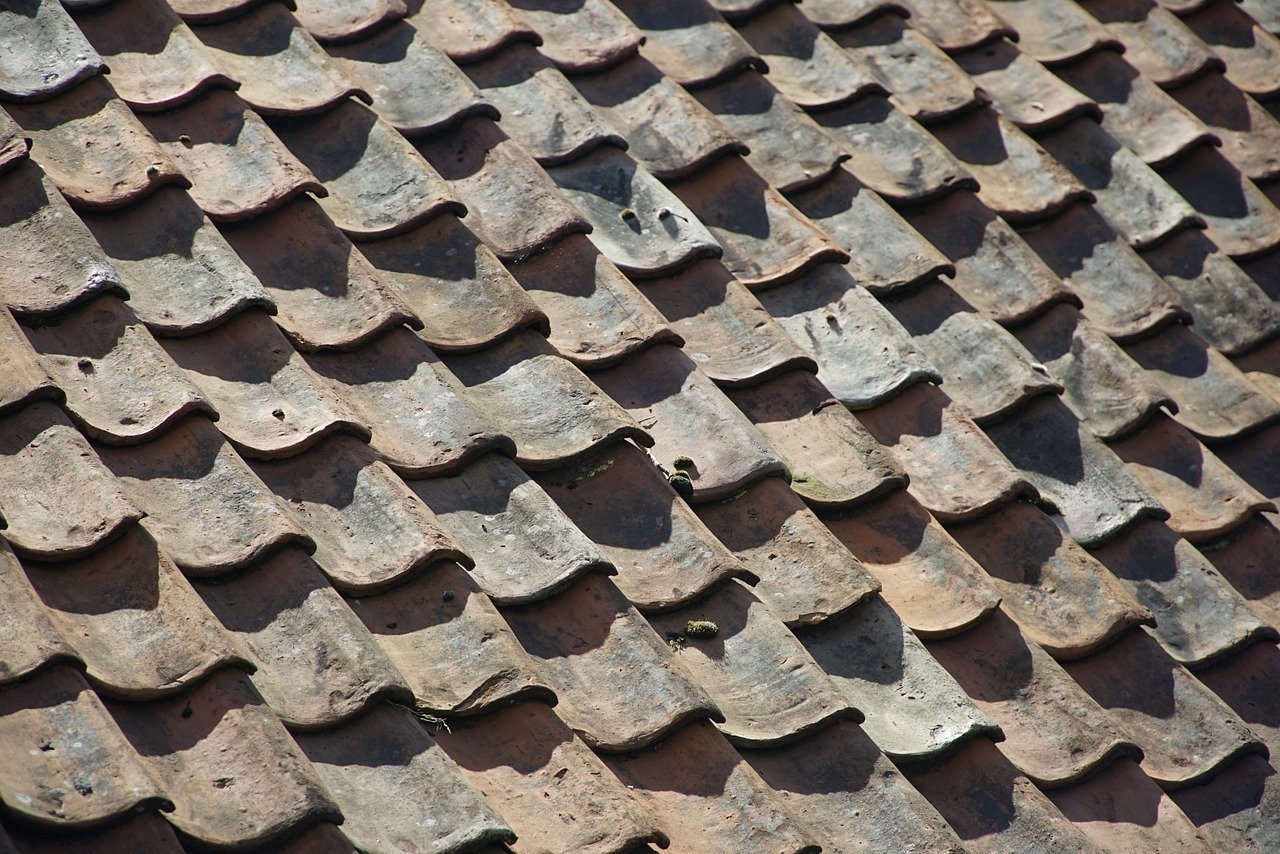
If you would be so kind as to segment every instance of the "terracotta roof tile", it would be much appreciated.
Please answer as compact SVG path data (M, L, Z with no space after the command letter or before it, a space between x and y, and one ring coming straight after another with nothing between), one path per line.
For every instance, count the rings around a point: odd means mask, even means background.
M141 125L103 77L96 77L50 100L36 104L8 105L8 112L30 138L33 153L46 172L73 205L85 208L113 208L129 203L168 183L188 188L189 182Z
M658 466L643 452L626 442L611 445L576 465L539 474L538 483L577 528L590 539L617 571L614 583L638 609L647 613L672 608L701 596L730 577L757 580L750 567L744 567L704 524L670 487ZM530 569L547 560L534 556L506 568L506 572L516 578L530 574ZM714 513L720 505L705 505L699 512ZM561 554L572 554L571 548L560 546ZM566 526L565 539L576 533ZM597 555L594 566L599 569L602 561ZM540 518L556 518L555 513Z
M900 763L933 760L954 752L964 743L989 736L1001 737L998 726L972 704L964 692L883 600L875 597L843 617L796 631L805 647L854 706L867 717L863 727L882 751Z
M857 63L867 69L893 96L895 101L917 121L928 122L945 119L970 110L988 101L985 92L941 50L907 23L895 9L866 20L861 26L836 33L832 36Z
M724 720L714 703L689 676L672 651L607 578L590 574L553 598L503 611L524 648L535 659L559 698L558 714L592 747L609 753L641 749L680 729L687 722L707 717Z
M1280 59L1280 40L1251 17L1251 11L1216 3L1204 5L1181 19L1218 56L1226 63L1228 79L1242 90L1258 97L1270 99L1280 92L1280 77L1274 67Z
M350 98L318 116L276 120L272 126L294 155L323 183L329 194L318 202L327 215L352 239L361 240L380 238L412 229L418 224L446 212L465 216L466 210L443 181L404 137L363 105Z
M697 207L698 200L683 183L674 194L627 154L612 147L602 147L579 159L547 170L561 191L591 225L591 240L603 254L623 272L638 277L662 276L681 269L699 258L720 256L723 251L717 237L724 241L727 227L731 230L734 223L703 222L686 205ZM739 203L759 207L761 203L751 194L751 187Z
M1038 220L1055 214L1077 200L1093 200L1093 195L1077 179L1015 125L989 108L982 108L933 128L933 133L979 181L978 196L987 206L1007 220L1014 223Z
M124 287L112 265L83 224L73 213L54 185L36 164L26 161L0 175L0 262L0 298L17 314L42 314L61 311L79 302L107 292L125 296Z
M749 66L763 72L767 66L734 29L703 0L616 0L613 5L623 11L645 35L646 39L640 53L675 81L690 88L708 85Z
M574 0L568 3L543 3L536 0L507 0L520 17L530 22L543 40L542 52L565 73L581 73L603 70L636 53L645 37L629 22L627 18L606 0Z
M347 432L367 440L370 431L357 415L305 362L266 315L247 311L211 331L190 337L163 339L168 354L185 370L187 378L217 407L221 430L248 456L267 459L293 455L338 432Z
M955 276L955 269L939 251L918 233L874 191L862 185L846 167L841 167L819 185L790 193L787 198L802 213L834 239L851 256L845 267L849 273L869 290L879 295L912 288L939 275ZM937 209L936 203L927 209Z
M1119 757L1142 758L1139 749L1127 740L1108 714L1094 702L1046 652L1030 641L1006 615L998 613L962 636L928 642L928 649L964 688L978 707L999 723L1007 738L1000 750L1029 779L1046 788L1056 788L1082 778Z
M199 41L168 4L159 0L131 0L78 12L75 22L97 51L110 63L112 85L132 108L142 111L164 110L180 105L208 88L220 86L237 89L239 83L217 69Z
M928 383L914 386L893 400L859 413L859 417L877 440L888 447L910 476L912 495L941 521L957 521L980 516L1019 497L1036 497L1036 488L1003 457L988 437L941 391Z
M644 57L634 57L608 70L597 74L576 76L572 82L601 116L621 132L630 146L629 150L649 171L662 180L676 179L695 173L718 158L731 154L747 155L750 150L695 99Z
M1101 22L1123 42L1127 59L1147 77L1157 84L1171 88L1189 81L1207 69L1223 67L1222 60L1174 15L1151 0L1126 0L1103 3L1096 0L1082 0L1081 5Z
M1245 756L1227 765L1211 780L1201 785L1172 792L1170 797L1197 826L1202 835L1220 848L1253 848L1264 850L1280 842L1280 835L1274 818L1280 810L1280 789L1276 788L1277 778L1276 770L1263 758L1255 754Z
M882 596L919 638L941 637L956 633L986 618L1000 601L995 587L975 562L942 527L909 495L900 491L875 504L837 515L824 513L825 524L883 585Z
M502 113L502 127L544 166L570 162L602 144L626 149L628 144L625 138L612 131L553 64L535 48L525 43L515 43L492 57L467 67L466 72L481 91Z
M515 835L407 709L384 703L339 729L297 736L298 743L344 815L342 834L354 844L366 849L436 850L513 841Z
M17 586L29 583L86 668L86 676L103 694L122 699L154 699L184 691L222 666L238 666L252 672L247 650L225 630L203 604L174 564L141 529L135 527L88 557L54 564L29 561L24 565L26 580L14 574L6 562L7 583Z
M1259 514L1225 537L1215 542L1202 545L1199 551L1209 559L1230 585L1248 601L1255 612L1273 625L1277 624L1276 615L1280 613L1280 589L1269 571L1269 554L1280 545L1280 533L1273 515Z
M16 854L19 850L36 854L52 854L63 851L87 854L97 846L118 847L122 849L177 854L184 851L172 826L156 812L145 812L108 827L99 827L79 833L50 833L36 826L17 825L3 829L12 837L13 848L5 849L5 854ZM10 841L0 834L0 845Z
M1014 330L1015 336L1063 388L1063 400L1099 439L1110 441L1131 433L1149 420L1161 409L1176 411L1176 406L1166 392L1114 342L1069 305L1051 309L1031 323Z
M236 16L270 0L175 0L169 5L187 22L198 22L224 20Z
M760 433L678 348L659 344L622 366L593 375L593 380L628 412L653 439L653 457L666 461L682 455L696 456L695 464L689 471L695 503L730 497L752 482L770 475L788 476L786 466Z
M80 215L130 290L130 308L153 334L165 336L187 335L204 331L247 309L257 309L274 314L276 307L261 284L185 191L168 187L125 209L98 213L85 212Z
M178 829L208 845L268 844L313 823L340 821L341 813L330 799L313 768L244 677L224 669L187 694L151 703L110 703L107 708L149 770L160 782L177 808L167 817Z
M1258 638L1275 638L1275 629L1265 624L1251 611L1242 597L1228 585L1199 552L1165 525L1149 522L1135 528L1131 533L1097 551L1096 556L1118 577L1128 585L1134 596L1152 611L1157 623L1152 631L1171 657L1189 667L1199 667Z
M862 719L777 616L741 583L730 582L703 599L675 611L648 617L653 627L675 647L675 657L716 703L726 719L717 726L735 745L763 747L792 742L841 718L858 721ZM711 640L688 636L684 628L691 622L710 620L719 631Z
M888 199L906 204L921 203L960 188L978 189L977 181L938 141L885 97L870 96L855 103L816 115L815 120L837 140L843 151L851 156L848 167L859 179Z
M1101 126L1148 164L1161 164L1171 161L1197 145L1215 142L1215 136L1186 105L1185 93L1178 92L1181 104L1143 75L1115 50L1102 50L1093 53L1077 62L1054 69L1061 79L1094 100L1101 109ZM1191 83L1191 92L1202 87L1202 82Z
M1176 91L1179 102L1204 123L1222 142L1222 153L1250 179L1259 182L1273 179L1280 175L1280 157L1275 153L1280 141L1280 124L1251 97L1235 88L1220 73L1210 73Z
M129 500L122 484L118 483L60 409L51 402L39 401L0 418L0 439L4 452L0 456L0 475L16 487L6 491L0 503L6 523L4 536L18 552L47 560L67 559L87 554L124 531L144 516ZM72 481L82 486L70 495L57 485Z
M574 523L557 509L551 498L561 498L561 508L569 512L568 503L554 486L562 470L548 472L536 483L510 460L491 454L466 467L458 476L410 481L411 487L470 554L474 578L487 595L503 606L540 600L574 583L577 578L592 572L614 573L614 567ZM583 463L588 473L600 467L591 460ZM552 494L543 491L544 484Z
M955 56L954 60L991 98L1002 115L1029 133L1036 133L1064 123L1076 117L1089 115L1100 117L1098 106L1090 98L1073 88L1064 79L1071 66L1060 69L1056 76L1028 53L1014 46L1008 40L999 40Z
M764 749L740 749L740 753L804 826L824 843L845 850L877 850L902 846L954 854L962 850L954 832L859 728L848 722L839 722L797 744Z
M222 222L244 220L275 209L304 191L324 195L323 185L287 151L264 122L234 94L224 89L210 89L184 105L167 112L138 116L146 127L192 183L191 196L212 219Z
M64 663L77 668L83 666L70 642L55 625L53 615L47 611L33 588L22 577L23 570L7 541L0 541L0 574L6 581L4 606L7 618L0 626L0 681L6 685L26 678L43 669L59 663Z
M487 101L461 70L412 22L398 21L361 37L359 41L325 47L335 67L349 80L371 95L374 109L387 122L407 136L425 135L444 130L471 116L484 116L495 120L499 118L497 108ZM419 97L424 90L432 93L430 98Z
M759 848L799 854L812 854L820 850L805 829L788 812L783 801L712 726L698 722L683 729L654 747L629 754L602 757L610 769L633 790L639 800L654 814L659 827L677 849L749 850Z
M148 514L143 524L164 550L184 571L195 577L214 575L249 565L291 544L311 547L311 541L285 513L276 500L205 417L191 417L149 445L99 450L126 494Z
M253 470L285 504L286 510L316 542L315 561L334 585L347 594L362 595L381 590L441 560L457 561L470 566L474 563L436 517L369 447L349 436L342 435L326 440L311 451L283 460L254 462Z
M0 109L0 174L7 171L25 160L28 155L30 145L28 141L23 135L23 131L4 111Z
M886 307L912 336L913 340L942 372L946 391L977 424L985 424L998 420L1021 408L1032 398L1040 395L1061 393L1062 387L1043 372L1013 336L993 321L979 314L955 292L938 281L906 297L886 302Z
M737 25L744 23L751 18L780 4L786 0L705 0L708 4L728 20Z
M405 0L362 0L334 9L318 0L295 0L297 8L295 14L298 19L317 40L324 42L344 42L358 38L364 34L406 15L409 10Z
M455 62L461 65L480 60L515 42L523 41L538 45L542 43L541 37L504 0L464 0L458 3L447 0L423 0L407 19L429 38Z
M533 331L524 331L483 353L445 356L446 364L468 389L470 399L492 425L515 440L516 460L532 469L556 467L614 439L628 438L648 447L653 440L624 409L628 408L614 395L613 401Z
M527 702L483 716L459 721L434 733L442 748L490 802L503 804L503 815L519 836L519 847L540 850L612 851L649 842L661 844L667 841L654 818L552 710L540 702ZM582 810L584 803L593 805L590 810Z
M752 590L780 620L792 627L816 624L843 614L879 591L880 584L804 504L778 478L767 478L756 483L730 501L698 506L699 517L759 580Z
M148 764L134 753L102 703L76 671L57 665L34 678L9 688L0 695L0 742L9 758L0 774L0 791L7 807L27 819L45 825L84 826L119 819L134 811L170 807L165 790Z
M468 715L482 713L522 699L539 699L555 703L555 693L529 656L525 654L510 627L468 573L459 566L445 562L382 595L347 601L413 692L414 708L428 713Z
M294 115L318 112L352 95L369 96L343 79L321 48L282 3L272 1L225 22L196 25L192 29L217 66L241 83L238 93L250 106L264 115Z
M1017 32L1019 47L1044 64L1052 67L1068 63L1096 50L1112 47L1122 50L1124 46L1116 36L1073 0L997 0L990 5L999 15L1011 23Z
M839 508L878 497L906 485L906 473L867 432L860 422L808 372L791 371L758 386L728 391L728 395L776 448L792 473L792 487L807 503L820 508Z
M1257 257L1269 253L1280 244L1280 212L1262 191L1219 152L1209 147L1201 146L1162 171L1164 179L1191 204L1207 224L1207 235L1227 254L1237 258Z
M105 71L106 66L57 0L36 0L7 9L0 18L0 37L9 48L0 64L0 100L20 102L45 100L74 86L82 80Z
M370 441L373 448L395 470L404 476L424 477L452 470L468 460L494 450L509 453L514 449L509 438L489 423L480 400L466 393L448 367L438 359L421 339L402 327L394 329L357 352L310 355L306 361L315 374L327 381L328 388L353 411L362 423L376 427ZM394 412L394 417L373 416L383 411Z
M1146 774L1167 790L1190 785L1202 780L1228 760L1247 753L1264 751L1262 743L1227 705L1165 653L1155 641L1142 632L1133 632L1108 649L1106 654L1063 664L1064 668L1103 708L1108 710L1122 729L1146 754L1141 766Z
M456 193L470 211L469 225L501 258L514 258L538 250L570 233L590 233L591 227L558 191L549 176L539 168L535 160L493 122L483 118L469 118L451 132L417 141L418 149L445 179L452 184Z
M39 355L41 366L66 393L68 412L90 439L111 444L130 444L145 441L166 430L184 416L198 412L213 416L213 408L182 373L123 302L110 295L82 304L69 313L36 324L28 322L23 331Z
M383 283L379 274L313 200L305 197L292 201L271 214L237 226L222 227L221 234L259 280L278 308L278 324L296 347L306 351L352 349L391 329L406 323L416 327L420 322L390 287Z
M1084 313L1095 327L1121 342L1148 334L1177 320L1190 320L1189 313L1178 303L1176 295L1126 243L1091 205L1075 205L1054 219L1023 231L1021 235L1056 275L1082 300ZM1125 281L1125 288L1114 288L1114 281Z
M705 374L722 387L750 386L793 369L816 371L816 363L799 348L756 298L718 262L706 259L671 277L638 282L642 293L669 321L673 330L684 339L684 347Z
M910 223L954 264L951 286L968 302L1001 324L1012 325L1021 323L1040 314L1056 303L1079 304L1079 299L1006 222L971 192L956 192L935 203L905 212Z
M41 365L36 353L23 331L12 315L7 311L0 311L0 350L6 369L0 376L0 412L18 409L36 400L49 399L61 404L65 400L65 392L56 385Z
M443 215L405 235L362 244L359 251L375 269L378 277L424 324L419 334L437 352L466 352L483 348L518 330L533 327L547 334L548 318L524 291L489 248L453 215Z
M746 70L708 87L694 90L692 94L727 126L729 130L751 148L746 161L776 189L787 192L815 184L830 174L849 155L841 150L837 141L827 134L806 114L788 101L756 70Z
M864 95L886 93L886 83L873 67L842 50L839 44L812 24L798 8L790 3L781 3L739 27L739 32L768 64L768 79L790 101L803 109L814 110L833 107Z
M840 402L856 411L878 405L921 381L941 382L941 376L888 311L840 265L823 264L791 283L757 294L766 309L804 350L812 355L819 365L818 377Z
M1153 623L1153 617L1106 568L1068 536L1043 512L1025 503L1014 503L973 523L952 526L949 533L984 567L1001 596L1004 609L1017 623L1025 637L1061 661L1088 656L1137 625Z
M1003 37L1017 37L1017 32L998 16L984 0L904 0L903 4L911 13L914 26L945 50L956 51L977 47Z
M1273 34L1280 29L1280 17L1277 17L1276 11L1267 5L1256 0L1243 0L1241 7L1256 21Z

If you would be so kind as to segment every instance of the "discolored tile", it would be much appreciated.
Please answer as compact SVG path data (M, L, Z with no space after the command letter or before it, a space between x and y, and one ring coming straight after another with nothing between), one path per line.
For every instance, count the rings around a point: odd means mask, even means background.
M1204 42L1206 46L1225 62L1227 76L1233 84L1243 91L1261 99L1272 99L1280 90L1280 78L1274 69L1280 58L1280 40L1256 21L1249 10L1232 6L1204 4L1181 17L1181 21Z
M5 9L0 20L0 39L9 47L0 63L0 92L5 100L20 102L45 100L71 88L81 81L107 70L101 58L93 49L67 13L56 0L30 0Z
M1011 24L1017 32L1019 48L1054 70L1099 49L1112 48L1123 51L1124 47L1120 40L1081 6L1071 0L1039 0L1033 4L1018 0L994 0L989 6Z
M323 42L344 42L353 40L407 14L408 8L404 0L361 0L336 9L318 0L303 0L297 3L295 15L312 36Z
M0 683L6 685L28 679L42 669L59 662L75 667L84 666L76 651L55 624L52 616L29 583L23 576L23 569L6 541L0 540L0 577L4 582L3 605L7 619L0 624Z
M1222 67L1223 62L1174 15L1151 0L1124 0L1103 3L1096 0L1085 0L1080 5L1100 21L1124 43L1126 57L1147 77L1160 85L1172 88L1193 79L1206 69Z
M1259 514L1238 529L1218 541L1201 545L1199 551L1209 559L1230 585L1248 601L1256 613L1273 626L1280 625L1280 585L1272 571L1272 562L1269 556L1280 544L1280 531L1275 524L1275 515Z
M569 3L546 4L533 0L506 0L520 17L528 21L543 39L541 51L565 73L583 73L603 70L636 53L645 37L615 8L606 0L575 0Z
M57 854L61 852L90 852L95 847L117 847L124 850L148 851L157 854L178 854L184 850L173 827L157 812L148 811L108 827L98 827L78 833L49 833L47 829L38 826L22 827L6 827L5 831L12 839L14 847L8 850L28 854Z
M1252 180L1260 182L1280 177L1280 155L1276 152L1280 143L1280 124L1252 98L1235 87L1220 73L1210 73L1176 91L1177 99L1210 129L1221 142L1223 155Z
M1017 31L999 18L983 0L903 0L903 4L910 12L915 27L946 51L958 51L979 46L1004 37L1017 38Z
M1201 146L1162 171L1163 178L1191 204L1207 224L1206 234L1227 254L1236 258L1246 259L1268 254L1280 244L1280 212L1264 193L1219 152L1207 146Z
M59 404L65 402L65 392L57 386L42 366L34 349L24 333L22 328L7 310L0 310L0 359L7 367L0 377L0 412L19 409L37 400L47 399Z
M0 110L0 173L7 171L27 158L30 146L29 142L22 134L22 129L4 112Z
M1275 768L1261 756L1251 754L1227 764L1211 779L1198 786L1178 790L1171 793L1171 798L1196 826L1203 837L1221 849L1264 850L1280 842L1280 833L1274 817L1280 809L1280 791Z
M953 59L989 96L1001 113L1025 131L1033 134L1062 124L1076 117L1088 115L1100 118L1101 114L1097 105L1031 56L1008 41L1002 40L989 43L979 48L956 55ZM1072 65L1059 72L1064 76Z
M469 0L463 4L449 0L425 0L408 18L409 22L426 35L457 64L463 65L483 59L513 43L526 42L538 45L542 44L542 39L527 22L503 0Z
M289 545L312 547L309 537L287 516L269 491L229 446L209 420L193 416L145 447L102 449L104 461L115 474L127 495L147 513L144 525L172 560L190 576L209 576L245 566Z
M748 66L763 71L764 63L730 25L705 2L689 2L685 0L616 0L613 5L625 13L647 38L640 52L665 74L679 84L691 89L717 82Z

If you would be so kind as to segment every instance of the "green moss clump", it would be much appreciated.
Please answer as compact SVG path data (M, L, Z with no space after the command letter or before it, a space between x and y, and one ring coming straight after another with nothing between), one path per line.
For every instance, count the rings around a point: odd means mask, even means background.
M694 490L692 481L686 473L678 471L668 477L668 482L677 494L686 499L692 497Z
M719 630L717 624L711 621L703 620L691 620L686 623L685 630L685 635L690 638L699 639L711 639L717 637Z

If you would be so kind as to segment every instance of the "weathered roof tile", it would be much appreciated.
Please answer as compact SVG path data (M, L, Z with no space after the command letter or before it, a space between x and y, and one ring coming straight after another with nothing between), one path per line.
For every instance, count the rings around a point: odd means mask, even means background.
M29 142L23 135L23 131L9 116L4 110L0 110L0 173L7 171L27 158L30 146Z
M954 60L991 98L1001 113L1029 134L1049 129L1079 116L1088 115L1100 117L1098 106L1090 98L1065 83L1065 68L1056 75L1031 56L1006 40L999 40L957 55Z
M1280 92L1280 77L1275 69L1280 60L1280 40L1251 17L1252 11L1223 4L1205 4L1180 19L1193 32L1219 57L1226 63L1226 73L1231 82L1245 92L1263 99L1270 99Z
M1248 601L1255 612L1273 625L1280 623L1280 590L1271 571L1271 561L1269 557L1280 544L1280 532L1273 515L1258 514L1222 539L1201 546L1201 553L1209 559L1230 585Z
M1259 182L1276 178L1280 173L1280 123L1250 96L1240 91L1219 73L1210 73L1175 91L1178 101L1204 123L1222 143L1222 153L1250 179Z
M0 40L8 47L0 64L0 99L14 102L37 101L49 98L74 86L81 81L106 70L106 66L57 0L32 0L24 4L7 7L0 15Z
M544 41L541 51L566 73L581 73L603 70L630 56L634 55L644 41L644 36L614 7L606 0L575 0L569 3L543 3L536 0L506 0L521 16L530 22Z
M1031 3L1024 0L998 0L990 6L1017 30L1019 47L1044 64L1053 67L1066 64L1096 50L1112 47L1123 51L1123 46L1118 38L1073 0L1037 0Z
M625 12L647 38L640 53L674 80L690 89L711 84L748 66L764 71L765 64L735 30L729 25L703 0L615 0L613 5Z
M0 413L18 409L36 400L47 399L60 403L65 402L65 392L57 386L42 366L32 345L15 319L7 310L0 309L0 359L6 367L0 375Z
M542 39L524 19L502 0L467 0L461 3L444 0L424 0L407 19L430 39L456 63L463 65L483 59L510 44L523 41L538 45L542 44Z
M3 607L7 618L0 624L0 684L8 684L26 679L36 672L57 662L62 662L78 668L84 666L76 651L54 623L53 617L29 583L23 577L23 570L6 540L0 539L0 576L4 581Z
M1214 777L1200 785L1171 792L1171 798L1196 826L1201 835L1223 849L1254 847L1261 851L1280 843L1280 827L1274 819L1280 812L1280 788L1275 770L1269 762L1254 753L1223 765Z
M956 51L973 48L1003 37L1017 38L1017 32L994 13L991 7L981 0L903 0L903 4L911 13L914 26L945 50Z
M1174 15L1151 0L1081 0L1081 6L1100 21L1124 43L1126 57L1148 78L1160 85L1172 88L1193 79L1206 69L1223 67L1223 62Z
M0 503L7 525L3 535L17 551L47 560L67 559L88 553L130 527L145 515L127 499L123 485L117 482L59 408L51 402L40 401L0 418L0 474L11 487L3 492ZM75 490L67 490L67 484L77 484Z
M603 554L560 512L540 486L511 461L496 455L485 456L468 466L457 476L410 481L410 486L469 553L474 564L472 571L479 585L491 599L502 605L519 604L547 597L568 586L585 573L598 572L612 574L615 570ZM545 474L540 482L550 484L559 471Z
M1222 153L1208 146L1201 146L1161 171L1164 179L1191 204L1207 224L1207 235L1227 254L1237 258L1257 257L1269 253L1280 244L1280 211L1259 188L1224 157Z
M236 16L269 0L173 0L170 4L183 19L192 22L198 22L222 20Z
M317 40L324 42L344 42L359 38L364 34L405 15L408 10L405 0L362 0L343 4L338 8L331 8L329 4L316 0L295 0L297 18Z

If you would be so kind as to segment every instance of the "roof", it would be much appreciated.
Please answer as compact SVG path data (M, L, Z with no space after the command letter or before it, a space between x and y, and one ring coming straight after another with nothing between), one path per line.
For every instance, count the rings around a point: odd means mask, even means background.
M0 8L0 485L0 850L593 850L1280 850L1280 782L1269 757L1280 745L1280 309L1280 9L1265 0L804 0L296 0L20 0Z

